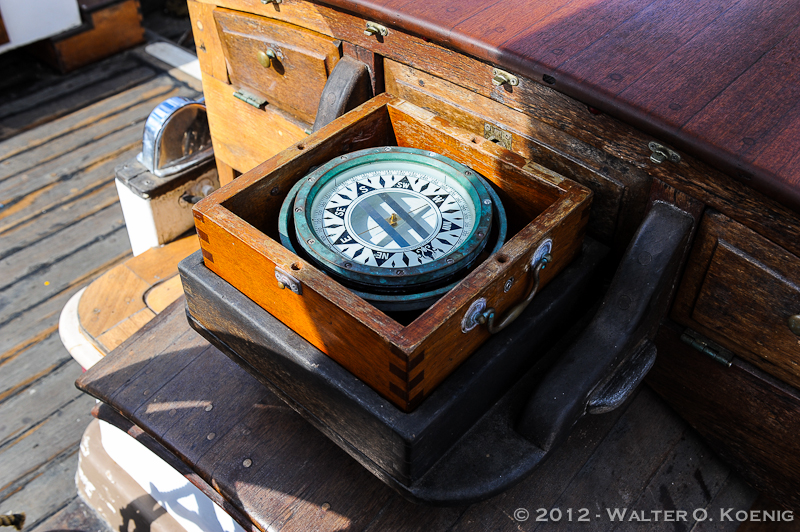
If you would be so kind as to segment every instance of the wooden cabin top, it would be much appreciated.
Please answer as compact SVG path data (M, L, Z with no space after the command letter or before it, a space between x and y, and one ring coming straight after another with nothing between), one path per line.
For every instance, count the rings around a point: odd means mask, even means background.
M477 0L470 2L450 0L316 0L321 3L368 17L533 79L633 125L735 177L795 210L800 206L800 11L795 2L750 0L734 2L715 0L653 2L622 0Z

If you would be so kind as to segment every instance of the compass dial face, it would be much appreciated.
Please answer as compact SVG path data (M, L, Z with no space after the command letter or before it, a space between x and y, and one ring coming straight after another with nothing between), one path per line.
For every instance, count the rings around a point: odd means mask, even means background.
M339 157L311 173L299 190L295 201L294 218L298 242L318 264L350 282L383 287L437 282L468 266L486 245L491 227L493 202L481 179L468 168L438 154L407 148L388 147L361 151Z
M312 206L312 217L315 232L326 240L329 247L344 257L361 264L383 268L405 268L430 263L451 253L461 245L471 233L475 222L475 208L466 189L458 183L449 183L445 174L412 164L379 164L371 170L331 181L321 190Z

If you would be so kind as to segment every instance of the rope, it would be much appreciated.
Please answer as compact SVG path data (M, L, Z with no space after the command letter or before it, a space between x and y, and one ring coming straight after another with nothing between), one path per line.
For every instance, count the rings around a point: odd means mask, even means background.
M26 517L24 513L19 513L21 514L0 515L0 526L14 526L17 530L21 530L24 524Z

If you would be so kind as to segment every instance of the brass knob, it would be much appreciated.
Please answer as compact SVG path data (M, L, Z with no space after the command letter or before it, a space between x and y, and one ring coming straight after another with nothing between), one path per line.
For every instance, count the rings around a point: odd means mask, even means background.
M271 65L273 60L277 58L275 51L269 48L266 52L260 50L257 54L257 58L259 63L265 68L269 68Z
M788 324L791 331L796 335L800 336L800 315L791 315L788 320Z

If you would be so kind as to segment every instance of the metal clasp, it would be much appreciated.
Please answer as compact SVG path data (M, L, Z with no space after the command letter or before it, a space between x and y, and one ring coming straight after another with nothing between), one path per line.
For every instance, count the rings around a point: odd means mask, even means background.
M275 277L278 282L278 287L281 289L289 288L293 292L298 295L302 295L302 285L300 281L279 267L275 267Z
M493 72L492 84L496 86L500 86L504 84L507 84L511 86L515 86L519 85L519 79L514 75L508 72L495 68L494 67Z
M680 162L681 158L679 154L657 142L651 142L647 145L652 152L650 159L654 164L660 164L666 161L674 163Z
M387 36L389 32L386 27L375 22L367 21L366 24L365 35L370 36L374 35L377 36Z

